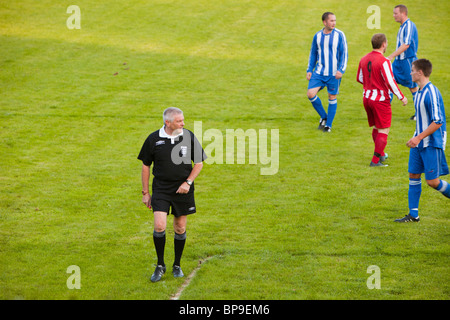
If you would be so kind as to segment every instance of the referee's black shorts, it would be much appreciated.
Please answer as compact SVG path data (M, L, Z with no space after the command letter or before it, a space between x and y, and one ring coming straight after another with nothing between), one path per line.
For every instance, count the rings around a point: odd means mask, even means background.
M167 214L171 213L176 217L192 214L196 212L196 208L195 204L194 193L192 192L185 194L169 194L165 193L153 192L151 200L151 205L154 213L156 211L166 212ZM169 211L171 207L172 211Z

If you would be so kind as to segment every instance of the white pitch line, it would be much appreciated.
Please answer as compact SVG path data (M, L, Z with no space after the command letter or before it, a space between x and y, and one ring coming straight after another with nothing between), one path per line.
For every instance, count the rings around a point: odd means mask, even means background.
M175 294L171 296L170 300L178 300L181 295L186 287L188 286L195 275L200 268L202 264L206 262L210 259L214 257L212 256L210 256L204 259L200 259L196 268L192 271L178 290Z

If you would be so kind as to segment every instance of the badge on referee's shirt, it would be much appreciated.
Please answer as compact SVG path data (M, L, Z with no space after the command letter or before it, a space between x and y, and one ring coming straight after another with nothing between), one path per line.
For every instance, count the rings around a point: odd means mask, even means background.
M180 151L181 157L186 157L187 155L187 148L188 150L187 146L181 146L181 150Z
M155 144L155 146L161 145L166 143L165 142L164 140L159 140L161 141L157 141Z

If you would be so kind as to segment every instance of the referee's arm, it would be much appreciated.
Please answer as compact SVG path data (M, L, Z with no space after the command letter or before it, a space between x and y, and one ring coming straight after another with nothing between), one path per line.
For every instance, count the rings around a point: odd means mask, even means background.
M142 175L141 173L142 179L142 192L143 196L142 201L150 210L151 208L151 197L149 191L149 186L150 170L150 166L146 166L144 163L142 166Z
M198 162L200 163L195 163L191 172L187 179L193 182L203 168L203 162ZM190 189L190 186L186 181L181 184L176 193L188 193Z

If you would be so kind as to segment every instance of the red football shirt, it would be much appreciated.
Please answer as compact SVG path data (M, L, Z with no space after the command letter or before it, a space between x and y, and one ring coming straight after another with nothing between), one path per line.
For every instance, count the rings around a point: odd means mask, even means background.
M404 97L404 96L400 90L394 78L392 70L391 62L378 51L372 51L361 59L359 65L357 75L357 81L363 84L364 92L364 97L374 101L381 101L390 100L389 91L393 92L401 101Z

